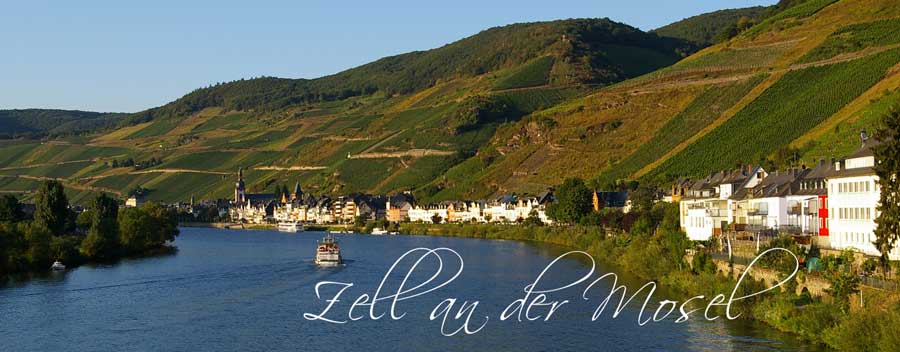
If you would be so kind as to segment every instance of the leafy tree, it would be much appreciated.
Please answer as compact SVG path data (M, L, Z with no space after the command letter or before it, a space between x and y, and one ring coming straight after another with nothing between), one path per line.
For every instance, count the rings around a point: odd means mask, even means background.
M555 193L556 201L550 204L546 211L549 217L561 223L577 223L584 216L592 212L592 200L590 192L581 178L568 178L556 189Z
M533 209L529 214L523 221L522 224L526 226L543 226L544 224L542 220L540 218L538 214L537 210Z
M830 287L826 290L834 299L835 304L845 313L849 313L850 304L849 299L852 294L859 292L859 288L858 288L860 281L859 277L845 270L840 270L838 271L829 272L824 276L830 282Z
M21 206L18 200L15 196L11 195L4 195L0 200L0 221L9 221L13 222L18 221L23 219L24 215L22 211Z
M885 274L889 267L889 253L895 246L900 234L900 179L898 179L898 170L900 170L900 105L896 105L887 114L882 117L882 125L875 134L876 139L882 143L872 147L876 162L874 170L878 177L878 184L880 188L880 200L877 209L879 213L875 221L877 226L874 232L876 239L874 243L881 253L880 260Z
M79 248L81 242L81 238L77 236L55 236L51 238L49 247L51 259L61 261L67 265L74 265L80 263L82 260L82 256L80 255Z
M716 273L717 268L711 257L707 252L699 251L693 256L692 261L692 272L696 274L701 274L705 273L712 274Z
M111 198L104 194L101 194L94 199L90 209L91 215L91 226L86 237L83 241L80 247L80 251L85 257L98 260L111 260L117 258L119 253L118 224L117 226L118 205L115 199Z
M431 218L432 223L436 224L440 224L443 220L443 218L438 214L434 214Z
M27 250L25 254L27 261L31 268L36 270L45 269L50 266L50 243L53 236L47 228L33 222L20 222L18 225L19 230L23 235L24 239L27 244Z
M34 215L35 223L48 229L55 235L61 235L65 232L68 216L68 201L64 192L63 185L57 181L44 181L37 191L35 198L35 213Z
M151 239L154 237L154 225L153 220L147 212L140 208L131 207L133 208L124 208L119 211L118 218L118 225L119 241L123 249L126 254L133 254L141 252L150 246Z
M90 210L85 210L78 214L75 221L76 228L81 230L86 231L90 228L92 220L92 216Z
M154 235L151 239L150 244L154 247L163 246L166 242L175 240L179 233L177 215L172 209L169 209L156 202L148 202L140 208L147 212L154 223Z

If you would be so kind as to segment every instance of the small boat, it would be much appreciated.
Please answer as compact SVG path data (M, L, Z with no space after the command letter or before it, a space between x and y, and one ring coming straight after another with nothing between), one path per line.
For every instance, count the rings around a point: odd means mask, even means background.
M399 235L399 232L397 231L392 231L387 234L391 235Z
M293 233L300 232L304 231L304 225L298 222L280 222L277 227L278 231L283 232Z
M342 264L342 259L340 251L340 247L332 235L327 235L322 240L318 242L315 259L315 264L322 266L338 266Z
M60 261L56 261L52 264L51 269L53 271L64 271L66 270L66 266L61 262Z
M327 232L331 234L349 234L353 232L346 230L331 230Z
M374 235L385 235L389 233L388 231L382 228L373 228L371 234Z

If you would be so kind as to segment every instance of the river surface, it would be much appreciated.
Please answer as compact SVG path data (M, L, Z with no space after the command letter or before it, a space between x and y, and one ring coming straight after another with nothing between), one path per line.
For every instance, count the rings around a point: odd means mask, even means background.
M511 318L500 322L501 311L524 294L523 290L555 258L568 250L557 247L518 242L439 237L338 235L347 264L338 268L317 268L312 262L316 241L324 235L320 232L287 234L270 231L182 228L176 254L125 261L109 266L88 266L0 288L0 351L484 351L747 351L818 350L795 339L756 322L702 321L702 311L687 322L676 324L677 312L664 321L638 326L640 304L632 305L612 319L612 305L595 321L590 321L593 311L609 291L609 284L602 282L588 301L581 298L587 282L549 295L548 301L571 300L557 309L548 321ZM340 286L323 284L321 300L316 297L315 285L322 281L353 283L324 317L346 321L350 304L364 293L371 297L393 263L408 250L419 247L452 249L462 256L465 268L455 280L431 293L399 302L395 312L403 318L392 320L388 301L375 304L375 314L385 314L378 320L370 320L368 307L355 309L354 314L365 318L339 325L305 319L303 313L320 314ZM442 336L440 314L433 322L428 316L446 298L457 298L444 331L459 329L461 321L453 320L463 301L478 301L469 324L473 330L489 319L479 333ZM556 263L546 275L546 287L575 282L590 270L590 260L567 257ZM409 279L407 288L434 274L437 263L433 255L425 259ZM383 292L395 292L414 260L398 262L398 271L388 277ZM451 252L443 252L444 270L432 283L445 282L460 266ZM637 290L644 282L622 277L629 290ZM546 316L548 307L536 307L530 314ZM597 265L600 274L617 269Z

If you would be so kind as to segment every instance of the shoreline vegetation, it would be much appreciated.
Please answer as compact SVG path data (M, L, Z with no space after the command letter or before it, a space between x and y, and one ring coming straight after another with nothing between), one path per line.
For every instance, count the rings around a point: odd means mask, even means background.
M175 253L178 249L172 244L179 232L176 213L160 204L151 202L137 207L120 207L117 200L104 194L96 196L89 207L80 212L70 206L61 183L54 181L44 181L36 192L33 214L27 214L15 196L5 195L0 200L0 287L9 279L25 279L52 271L50 266L58 260L69 269L85 264L96 264L113 263L123 259L138 258Z
M552 244L585 251L598 260L615 265L642 279L653 281L676 294L684 294L685 298L697 295L712 297L720 293L729 294L737 283L732 272L721 270L709 255L699 250L692 256L684 256L685 251L690 252L693 246L684 236L679 228L677 207L660 204L653 210L638 217L628 229L586 225L558 226L476 224L434 224L406 223L400 225L402 234L524 241ZM810 278L803 267L794 278L780 288L741 302L736 307L742 319L753 319L767 324L781 331L791 333L807 341L840 350L871 351L894 350L900 343L900 336L896 333L900 327L900 297L895 293L846 284L848 278L837 269L849 258L826 257L821 260L832 267L821 275L832 284L828 296L817 297L804 290L798 293L798 285ZM756 266L777 271L784 279L789 273L789 257L785 254L762 257ZM738 294L756 292L765 287L763 282L747 277L738 290ZM771 243L768 248L781 247L786 248L802 257L808 255L795 245L784 243ZM647 296L643 293L635 297L640 301ZM860 290L864 298L860 306Z

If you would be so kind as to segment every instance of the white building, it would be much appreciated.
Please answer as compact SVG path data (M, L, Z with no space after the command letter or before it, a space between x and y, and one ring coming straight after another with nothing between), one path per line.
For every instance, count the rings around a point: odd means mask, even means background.
M829 209L829 244L831 248L840 250L845 249L853 249L869 255L877 256L881 254L874 245L875 238L874 231L876 227L877 207L880 197L880 191L877 176L872 168L875 164L875 158L869 146L865 146L845 159L835 163L833 173L827 178ZM900 250L896 248L889 255L891 260L900 260Z

